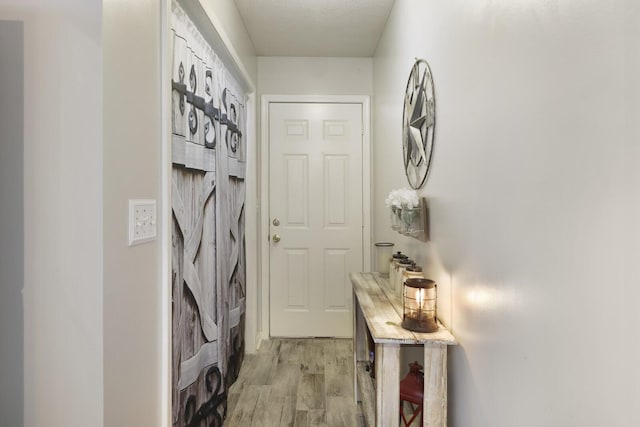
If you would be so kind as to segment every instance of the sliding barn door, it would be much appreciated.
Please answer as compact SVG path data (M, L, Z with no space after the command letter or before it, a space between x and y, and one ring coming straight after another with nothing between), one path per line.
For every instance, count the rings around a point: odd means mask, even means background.
M246 151L244 94L180 6L173 2L172 31L173 40L172 111L172 210L173 216L172 249L172 424L177 427L222 426L226 413L228 388L237 378L244 352L245 273L244 219L245 169Z
M246 258L244 226L245 220L245 210L246 138L239 129L245 129L246 112L243 103L238 97L225 88L222 99L223 113L228 118L221 128L224 143L221 149L227 161L220 162L221 176L225 183L224 199L220 205L225 211L220 214L220 232L227 239L224 243L226 250L224 259L220 260L224 263L224 278L220 280L226 284L225 288L228 292L224 300L228 306L228 328L229 334L227 338L228 346L225 359L229 361L227 369L229 383L234 382L238 375L244 353L244 326L246 302Z

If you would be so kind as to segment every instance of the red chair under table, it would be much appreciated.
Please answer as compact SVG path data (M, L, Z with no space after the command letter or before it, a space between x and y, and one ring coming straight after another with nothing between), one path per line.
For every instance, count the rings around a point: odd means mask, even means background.
M420 425L423 426L423 406L424 384L424 374L422 371L422 366L417 362L409 364L410 371L404 379L400 383L400 415L401 421L405 427L409 427L419 414L420 416ZM406 401L411 409L410 417L407 421L404 411Z

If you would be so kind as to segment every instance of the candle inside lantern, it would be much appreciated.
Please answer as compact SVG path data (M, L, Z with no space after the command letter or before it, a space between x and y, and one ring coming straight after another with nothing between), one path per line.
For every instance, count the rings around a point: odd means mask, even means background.
M401 299L403 296L404 282L410 278L424 278L421 267L414 265L406 268L403 274L403 277L400 286L396 289L399 296Z
M438 330L436 300L437 296L436 285L433 280L422 278L411 278L406 280L404 284L403 301L403 316L402 327L406 329L418 332L434 332Z

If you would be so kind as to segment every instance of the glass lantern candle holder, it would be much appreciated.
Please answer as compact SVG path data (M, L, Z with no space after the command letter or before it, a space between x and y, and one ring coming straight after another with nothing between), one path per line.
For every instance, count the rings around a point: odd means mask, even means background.
M392 289L398 294L402 294L403 285L404 281L404 274L407 268L411 267L415 265L414 261L408 258L402 259L398 262L395 273L394 277L395 281L392 285Z
M401 210L400 233L406 235L412 235L417 232L419 227L420 211L418 208L404 208Z
M409 278L404 282L403 291L403 316L402 327L408 330L419 332L434 332L438 330L437 319L437 288L436 284L433 280L422 278Z
M404 297L403 296L404 282L411 278L424 278L423 272L421 267L414 265L406 268L403 274L401 286L396 290L400 298Z
M400 260L407 259L409 256L406 256L399 251L392 256L389 267L389 286L394 289L396 281L397 270Z
M422 223L422 209L418 208L413 208L409 209L403 209L401 216L402 223L401 228L403 234L414 237L419 236L424 230Z
M389 242L379 242L375 243L377 259L377 271L384 275L389 275L389 267L392 257L392 252L394 244Z
M402 223L401 218L401 214L402 210L398 207L392 206L390 210L391 214L390 217L390 221L392 230L396 231L400 231Z

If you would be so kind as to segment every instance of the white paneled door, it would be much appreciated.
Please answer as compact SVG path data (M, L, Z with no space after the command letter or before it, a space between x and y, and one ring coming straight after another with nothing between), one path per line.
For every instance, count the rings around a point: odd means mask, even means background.
M349 273L363 271L363 104L333 103L269 103L270 184L270 331L272 336L290 336L350 337L352 333L352 296Z

